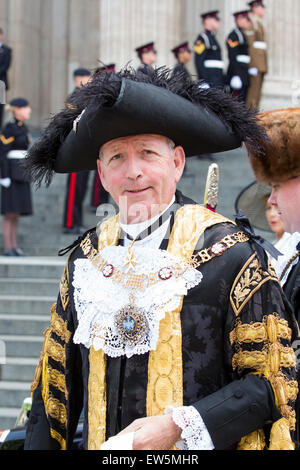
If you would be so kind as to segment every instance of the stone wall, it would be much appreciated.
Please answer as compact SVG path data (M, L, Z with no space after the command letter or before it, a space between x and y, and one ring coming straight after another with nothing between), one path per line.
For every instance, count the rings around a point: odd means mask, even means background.
M174 65L174 58L169 50L181 40L189 40L192 44L201 29L200 13L214 8L220 9L222 20L222 27L218 35L226 59L225 38L233 26L232 11L245 8L246 1L242 0L85 0L0 0L0 25L5 31L6 41L13 49L13 62L9 73L11 85L7 98L23 95L29 98L33 108L31 123L32 128L42 128L51 114L60 110L68 93L72 90L72 71L79 66L96 68L100 60L104 63L115 62L118 69L129 63L134 66L139 64L134 50L138 45L155 40L158 51L158 65ZM263 109L300 105L300 1L285 0L280 9L274 0L266 0L267 14L265 21L269 46L269 72L265 82L262 104ZM193 63L189 66L194 73Z

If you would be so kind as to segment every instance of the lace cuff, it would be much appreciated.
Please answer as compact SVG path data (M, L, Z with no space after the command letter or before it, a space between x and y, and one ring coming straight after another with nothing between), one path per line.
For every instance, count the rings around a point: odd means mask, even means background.
M177 447L183 450L213 450L214 446L209 433L202 418L194 406L184 407L175 408L172 410L168 410L167 412L171 411L173 420L177 426L181 428L182 432L181 437L184 440L176 443Z

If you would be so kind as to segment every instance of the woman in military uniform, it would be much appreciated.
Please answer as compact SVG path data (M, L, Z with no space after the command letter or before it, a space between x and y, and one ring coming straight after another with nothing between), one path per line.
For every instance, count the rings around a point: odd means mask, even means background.
M28 101L23 98L16 98L9 103L13 116L13 120L7 123L0 136L0 152L1 174L6 183L2 188L1 195L1 213L3 217L2 223L4 243L4 256L19 256L23 254L22 250L17 245L17 232L19 216L27 216L32 214L32 205L30 184L26 178L22 166L29 144L29 134L28 129L25 123L30 117L31 113L31 109Z

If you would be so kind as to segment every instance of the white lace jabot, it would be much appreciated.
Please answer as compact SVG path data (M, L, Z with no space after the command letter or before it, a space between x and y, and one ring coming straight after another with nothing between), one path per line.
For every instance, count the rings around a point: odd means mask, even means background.
M129 257L129 251L126 247L118 246L104 248L100 253L105 262L105 266L101 271L94 266L90 260L82 259L75 260L75 267L73 284L74 288L74 298L79 324L74 336L74 343L80 343L89 348L93 345L95 350L103 350L109 357L118 357L124 355L130 357L136 354L143 354L155 349L158 340L160 320L164 318L166 313L174 310L180 306L181 296L186 295L189 289L193 288L201 282L202 274L179 259L162 250L145 247L133 247L131 251L133 256ZM133 328L135 323L139 326L136 334L135 341L127 342L126 329ZM138 289L135 282L140 282ZM177 268L184 265L184 269Z

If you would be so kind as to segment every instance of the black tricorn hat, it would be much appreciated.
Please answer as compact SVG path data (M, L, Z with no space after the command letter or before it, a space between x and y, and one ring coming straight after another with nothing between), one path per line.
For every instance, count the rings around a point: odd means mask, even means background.
M156 69L145 75L129 68L116 74L96 74L91 82L74 94L68 107L53 117L41 138L29 150L26 165L31 179L39 185L44 177L48 185L51 181L53 172L64 173L95 169L101 146L116 138L145 134L156 134L165 136L173 140L175 144L183 147L187 156L193 156L208 153L222 152L240 147L243 141L258 158L265 138L265 133L262 127L257 124L255 114L223 92L216 89L203 89L200 82L194 82L183 73L178 74L174 77L169 69L164 67Z

